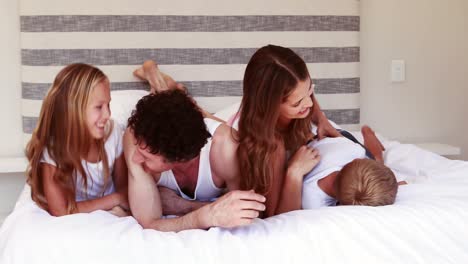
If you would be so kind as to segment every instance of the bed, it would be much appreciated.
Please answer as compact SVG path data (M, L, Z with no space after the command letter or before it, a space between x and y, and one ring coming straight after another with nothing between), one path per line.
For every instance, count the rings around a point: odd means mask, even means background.
M450 160L410 145L387 140L380 135L386 149L385 162L396 174L398 179L404 179L410 183L400 187L395 204L381 207L349 206L326 207L314 210L295 211L266 219L257 219L252 225L233 229L213 228L206 230L189 230L176 233L167 233L144 229L131 217L119 218L103 211L98 211L88 214L78 214L62 217L52 217L30 200L30 188L26 185L12 213L6 220L0 230L0 263L208 263L446 263L465 263L468 259L468 191L468 162ZM354 133L360 140L359 133Z
M156 2L147 0L85 1L69 2L20 0L21 23L23 132L26 143L34 129L42 100L55 75L64 65L75 62L84 62L96 65L106 73L111 81L112 95L112 115L119 123L123 123L136 99L145 93L146 86L133 77L131 72L146 59L156 59L161 65L161 69L186 85L189 91L203 107L225 119L234 112L242 94L241 81L246 62L257 47L270 43L291 47L304 58L317 88L318 99L329 118L347 130L356 131L360 127L359 30L359 0L319 0L295 1L286 5L280 0L260 1L187 1ZM385 163L401 178L411 183L400 188L394 205L381 207L365 207L345 206L296 211L262 220L258 219L252 225L230 229L189 230L177 233L165 233L144 229L131 217L118 218L104 211L53 218L30 200L30 188L26 185L13 210L0 229L0 263L311 263L468 263L468 163L444 158L411 145L401 144L379 135L386 148ZM360 133L354 133L361 140Z

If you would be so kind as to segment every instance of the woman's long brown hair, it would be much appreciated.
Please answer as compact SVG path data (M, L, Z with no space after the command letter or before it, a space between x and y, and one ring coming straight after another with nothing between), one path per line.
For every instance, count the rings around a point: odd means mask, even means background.
M272 45L268 45L257 50L248 63L243 80L243 96L240 108L241 112L239 123L239 146L237 152L241 174L241 188L245 190L253 189L260 194L267 194L271 188L272 174L272 162L277 161L276 152L279 143L283 144L287 150L294 152L301 145L305 144L311 136L311 112L305 119L295 119L291 121L286 131L279 131L277 125L280 114L280 106L293 91L300 81L304 81L310 78L305 62L295 53L291 49Z
M32 198L42 209L49 210L44 191L44 181L40 165L43 151L47 150L51 158L56 164L56 169L53 179L62 189L66 195L67 213L73 213L77 209L75 200L77 173L81 175L85 189L88 182L86 171L81 162L88 154L93 145L97 146L99 157L103 163L105 183L109 181L109 169L107 157L105 153L104 144L107 137L97 140L92 137L86 124L85 110L91 93L98 83L108 80L101 70L86 64L71 64L60 71L54 81L43 102L41 110L36 127L26 148L26 155L29 161L27 172L28 182L31 186L32 192Z

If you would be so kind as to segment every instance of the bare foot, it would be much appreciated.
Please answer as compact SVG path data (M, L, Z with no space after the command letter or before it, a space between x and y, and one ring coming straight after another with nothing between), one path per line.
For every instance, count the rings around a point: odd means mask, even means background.
M363 126L361 130L364 140L364 145L374 156L376 160L376 161L384 163L383 162L383 152L385 149L381 142L379 140L376 136L374 132L370 127L365 125L366 126Z
M132 73L138 78L149 82L151 88L150 92L153 93L164 91L164 90L177 89L181 90L187 93L186 87L182 83L177 83L172 77L160 71L158 66L155 62L151 60L146 60L140 68L137 69Z
M142 66L134 71L133 74L138 78L149 82L151 88L150 91L152 93L163 91L168 89L167 85L157 65L154 61L150 60L148 60L144 62Z
M151 87L151 92L159 92L163 91L168 90L168 87L157 65L154 61L150 60L146 60L148 61L145 61L142 68L144 73L145 78L149 83Z
M144 73L142 65L141 67L140 67L133 71L133 75L142 80L143 80L147 81L146 80Z

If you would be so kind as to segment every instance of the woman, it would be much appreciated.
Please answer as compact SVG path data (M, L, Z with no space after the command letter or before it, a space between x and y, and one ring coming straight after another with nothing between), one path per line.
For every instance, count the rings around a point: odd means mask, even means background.
M317 164L320 158L319 154L314 150L305 146L306 142L314 137L311 128L311 123L315 123L319 127L318 134L319 138L326 136L339 136L338 132L333 128L321 111L313 93L313 86L305 62L295 53L290 49L278 46L268 45L257 50L248 63L243 80L243 96L240 108L241 112L238 125L239 139L239 146L237 152L241 173L241 189L253 189L258 193L266 195L266 217L301 208L302 186L303 176ZM294 153L287 163L287 153Z

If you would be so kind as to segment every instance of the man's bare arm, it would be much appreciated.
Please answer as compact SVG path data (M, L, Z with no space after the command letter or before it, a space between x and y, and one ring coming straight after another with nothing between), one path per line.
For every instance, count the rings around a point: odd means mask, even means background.
M150 222L154 219L159 219L162 215L161 201L156 183L151 175L145 172L141 166L133 162L132 158L136 149L135 141L130 129L127 129L124 135L124 152L128 170L128 189L130 209L133 215L141 225L142 224Z
M264 210L265 197L250 191L240 191L238 190L227 193L214 202L204 206L196 210L181 217L166 219L154 219L141 225L145 228L149 228L164 231L180 231L190 229L206 229L214 226L227 228L245 225L252 223L253 219L257 218L260 212Z
M161 199L163 212L164 215L184 215L200 208L205 205L209 204L209 202L194 201L185 199L179 196L175 191L163 186L158 186L159 191Z

